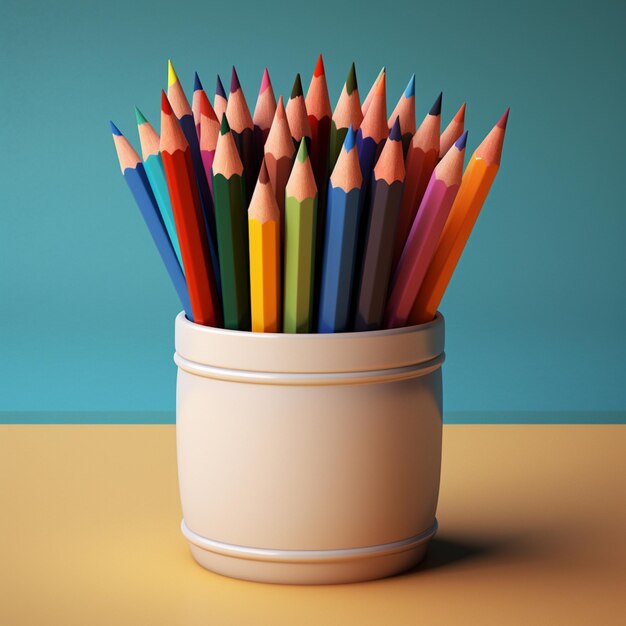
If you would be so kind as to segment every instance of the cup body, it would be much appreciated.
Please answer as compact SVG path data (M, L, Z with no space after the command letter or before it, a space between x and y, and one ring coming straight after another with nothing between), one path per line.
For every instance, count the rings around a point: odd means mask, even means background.
M359 333L295 335L246 333L193 325L182 313L176 318L177 408L177 448L180 491L183 513L182 529L195 559L203 566L218 573L249 580L297 584L352 582L388 576L408 568L420 560L437 526L435 517L441 463L442 399L441 363L444 357L444 319L439 315L431 323L407 328Z

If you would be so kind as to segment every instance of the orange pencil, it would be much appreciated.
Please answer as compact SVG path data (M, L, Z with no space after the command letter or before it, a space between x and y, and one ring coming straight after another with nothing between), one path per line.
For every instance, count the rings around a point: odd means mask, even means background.
M432 261L428 269L412 309L409 319L409 324L421 324L433 319L493 182L498 171L500 163L509 110L507 109L496 125L477 148L471 157L462 179L461 185L447 220Z
M464 123L466 107L466 103L463 103L444 131L441 133L440 140L439 159L443 158L443 157L457 140L464 133Z
M439 155L440 120L442 95L441 92L410 143L406 158L406 180L395 239L392 268L396 268L413 222L431 176L438 161Z
M383 75L387 71L383 65L377 77L373 83L366 97L361 106L363 118L365 116L368 110L371 103L373 97L376 91L376 87L379 81Z
M291 172L295 151L287 119L282 96L280 96L270 131L264 147L265 155L265 163L271 184L275 194L281 217L281 233L284 232L285 190Z
M310 151L311 139L311 130L302 89L300 74L298 73L295 79L291 94L286 107L286 113L288 122L294 145L294 149L298 149L301 141L304 137L307 145L307 151Z
M200 199L196 183L189 145L174 115L166 94L162 91L162 104L160 149L185 271L194 321L199 324L211 326L221 326L221 308L219 303Z

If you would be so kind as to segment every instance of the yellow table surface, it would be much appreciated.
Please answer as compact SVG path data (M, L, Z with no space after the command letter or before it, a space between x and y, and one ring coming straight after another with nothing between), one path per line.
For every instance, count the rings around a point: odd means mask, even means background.
M181 514L177 491L174 427L173 426L0 426L0 622L1 626L38 625L232 625L243 626L471 624L528 625L625 624L626 620L626 430L625 426L446 426L439 514L440 530L424 563L409 573L385 580L350 585L309 587L267 585L228 579L202 569L193 561L179 529Z

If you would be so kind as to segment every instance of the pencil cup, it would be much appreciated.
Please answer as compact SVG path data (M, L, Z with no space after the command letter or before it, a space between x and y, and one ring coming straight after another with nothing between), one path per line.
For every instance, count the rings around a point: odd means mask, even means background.
M421 559L437 527L435 516L440 476L442 416L441 364L444 358L444 319L438 314L434 321L419 326L371 332L331 334L262 334L216 329L190 323L181 312L176 319L177 409L177 447L180 490L183 513L182 529L195 559L205 568L228 576L256 581L296 584L324 584L362 581L388 576L410 568Z

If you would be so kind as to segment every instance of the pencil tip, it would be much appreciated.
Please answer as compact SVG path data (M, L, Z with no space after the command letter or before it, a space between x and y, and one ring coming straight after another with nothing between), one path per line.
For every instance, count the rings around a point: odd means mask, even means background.
M393 141L401 141L401 137L400 120L398 115L396 118L390 131L389 135L389 139Z
M168 88L170 87L178 81L178 78L173 66L172 62L168 58Z
M284 104L284 100L282 95L280 95L277 104L276 113L280 119L285 118L286 115L285 110Z
M414 97L415 93L415 75L414 73L408 83L404 93L404 97L407 99Z
M114 121L109 121L110 127L113 134L113 135L118 136L123 136L121 132L113 122Z
M194 91L202 90L204 88L203 87L197 72L195 72L194 75Z
M350 67L346 81L346 90L349 95L353 93L358 87L356 75L355 63L353 62Z
M166 94L164 90L162 90L161 99L161 109L163 113L170 115L172 114L172 109Z
M267 184L269 180L269 176L266 165L264 157L261 164L261 166L258 179L259 183L263 184Z
M464 131L464 132L455 143L456 148L460 151L464 150L466 146L468 134L468 131Z
M314 76L317 77L321 76L325 74L325 70L322 55L320 52L314 72Z
M349 152L356 147L356 134L352 125L350 124L345 138L343 147L346 152Z
M224 113L224 114L221 121L220 128L220 135L224 135L230 132L230 127L227 118L226 113Z
M218 73L217 75L216 82L216 95L226 99L226 94L220 77Z
M455 121L459 123L464 123L466 108L466 103L464 102L459 109L454 118Z
M296 76L291 93L290 100L303 95L303 91L302 86L300 74L298 73Z
M143 114L138 108L136 105L135 108L136 124L140 125L147 122L147 120Z
M441 91L436 100L431 108L429 112L429 115L437 116L441 114L442 100L442 93Z
M498 124L495 125L504 130L506 130L510 109L510 107L506 109L506 110L500 119L497 123Z
M305 139L303 137L300 143L297 155L297 159L300 163L304 163L308 157L308 151Z
M384 96L386 91L386 73L384 69L384 67L380 77L380 78L377 84L376 91L377 94L382 95Z
M267 88L271 86L271 83L269 73L267 67L264 70L264 71L260 88L260 93L264 92Z
M240 82L234 65L232 68L231 77L230 92L231 94L236 92L240 87Z

